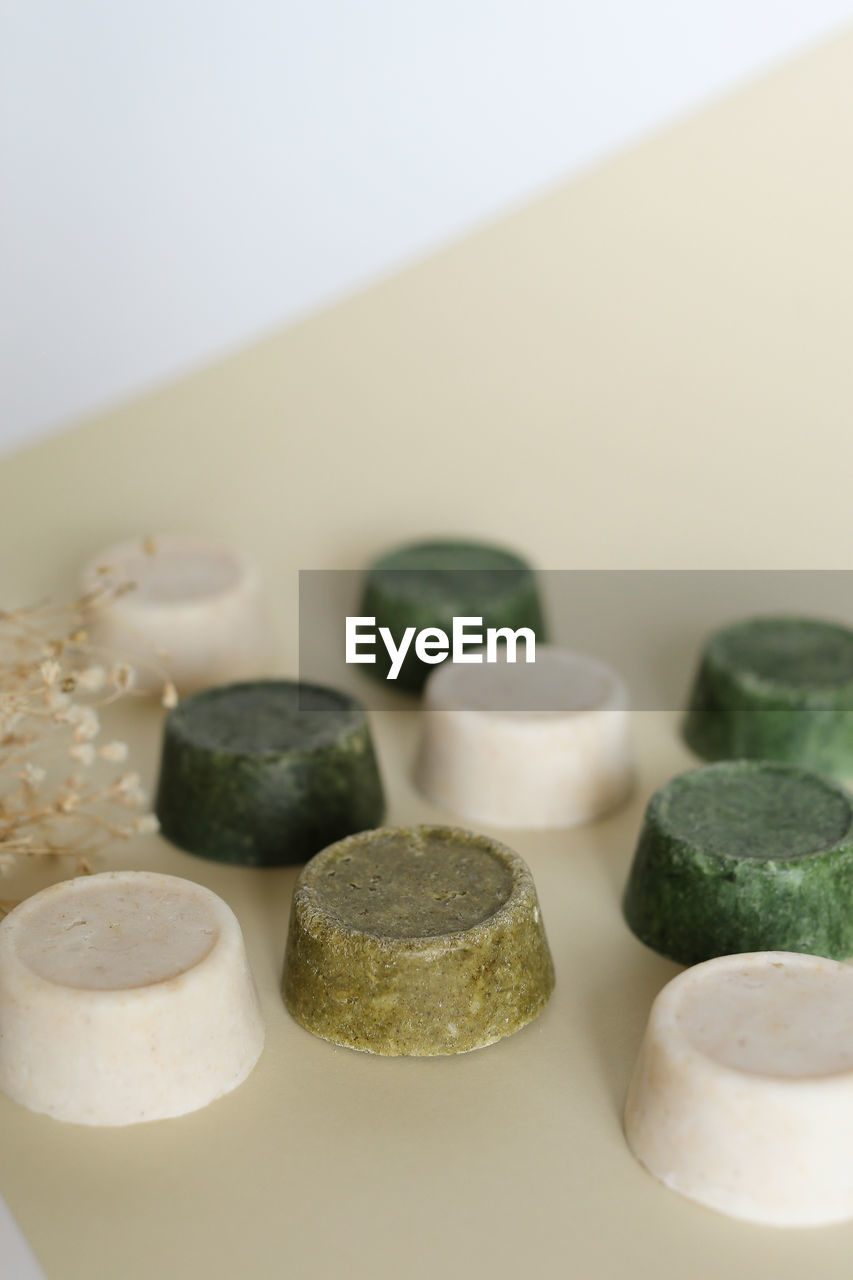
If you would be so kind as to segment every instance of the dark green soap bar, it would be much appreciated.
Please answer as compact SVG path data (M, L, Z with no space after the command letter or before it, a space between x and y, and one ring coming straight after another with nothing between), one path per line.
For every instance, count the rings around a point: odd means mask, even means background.
M789 764L763 761L728 761L704 766L670 780L650 800L622 904L628 925L641 940L661 954L688 966L720 955L769 950L806 952L837 959L853 957L853 798L842 786L817 774Z
M767 617L746 620L717 632L706 645L693 689L684 726L685 741L700 756L708 760L744 758L778 759L797 763L840 777L853 777L853 630L813 618Z
M381 822L384 812L384 796L365 712L357 701L337 690L287 681L257 681L210 688L185 699L166 717L156 809L163 835L181 848L211 859L254 866L269 866L304 862L332 841Z
M380 557L368 567L361 605L361 615L376 618L376 628L388 627L398 647L407 628L439 628L451 637L454 616L483 618L482 628L531 628L538 642L546 641L546 630L534 572L522 558L512 552L491 545L461 540L436 540L404 546ZM436 666L418 659L412 642L393 686L405 691L419 692ZM376 663L362 668L377 679L386 680L391 664L386 647L376 644Z
M454 1054L485 1046L520 1029L542 1011L554 984L554 971L532 877L524 861L509 848L485 836L452 827L422 826L361 832L322 851L303 869L295 888L284 964L283 995L289 1012L304 1028L333 1043L386 1056Z

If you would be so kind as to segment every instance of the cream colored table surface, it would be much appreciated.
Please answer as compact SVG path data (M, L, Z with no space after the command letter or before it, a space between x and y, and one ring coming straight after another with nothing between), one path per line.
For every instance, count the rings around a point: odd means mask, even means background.
M5 541L2 594L10 603L71 590L78 565L97 548L129 534L195 528L231 539L259 557L279 614L281 671L296 669L298 568L359 567L370 553L412 535L466 532L518 545L544 568L850 567L853 442L853 37L844 37L656 140L360 297L219 365L2 464L0 485ZM337 1274L366 1277L569 1275L597 1277L849 1276L853 1226L784 1233L727 1221L664 1190L631 1159L620 1130L622 1100L651 1000L677 968L646 951L623 926L618 902L645 800L660 782L690 763L670 714L636 716L641 779L633 804L614 818L570 833L504 833L534 870L557 969L557 990L544 1016L513 1039L457 1059L382 1060L331 1047L301 1030L284 1011L277 993L293 870L251 871L206 864L152 837L122 849L108 865L160 868L201 881L223 895L241 919L268 1023L267 1047L251 1079L233 1095L190 1117L122 1130L90 1130L55 1123L0 1098L2 1189L52 1280L134 1280L157 1275L219 1280ZM374 717L394 822L444 817L417 799L406 777L417 723L411 711ZM156 773L160 712L137 706L126 724L147 779Z

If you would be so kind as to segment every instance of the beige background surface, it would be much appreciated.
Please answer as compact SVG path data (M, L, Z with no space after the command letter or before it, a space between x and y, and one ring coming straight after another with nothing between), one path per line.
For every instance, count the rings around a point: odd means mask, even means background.
M100 546L144 531L204 529L234 540L260 558L279 612L281 670L295 669L297 569L360 566L369 553L410 535L461 531L516 544L544 568L849 567L853 303L853 36L847 36L620 160L349 304L2 465L0 491L6 542L0 585L10 603L71 590L78 565ZM277 991L293 871L251 872L204 863L151 838L119 853L110 865L155 867L198 879L223 895L241 917L268 1023L268 1045L252 1078L235 1094L188 1118L125 1130L88 1131L34 1116L1 1097L2 1189L53 1280L131 1280L150 1275L283 1277L345 1272L356 1277L549 1275L690 1277L848 1275L853 1226L787 1234L730 1222L668 1193L632 1161L620 1132L621 1103L652 996L677 969L647 952L622 925L618 901L645 799L662 780L689 763L670 714L636 716L642 777L633 804L610 820L571 833L503 834L532 865L555 958L558 986L544 1017L511 1040L457 1060L379 1060L334 1048L304 1033L284 1012ZM415 798L407 779L417 717L401 710L374 718L394 821L444 817ZM148 779L156 772L159 712L138 706L126 724Z

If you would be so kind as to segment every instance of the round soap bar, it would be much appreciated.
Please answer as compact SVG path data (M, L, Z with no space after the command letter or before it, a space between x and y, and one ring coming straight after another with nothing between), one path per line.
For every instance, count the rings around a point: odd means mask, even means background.
M707 765L672 779L655 794L649 803L624 898L624 913L630 927L641 940L665 956L687 965L725 954L767 949L806 952L842 959L853 955L853 798L840 785L797 766L774 762L734 761Z
M180 878L148 872L109 872L57 884L24 901L0 923L0 1087L18 1103L61 1120L90 1125L123 1125L180 1115L198 1109L238 1086L252 1070L264 1044L264 1029L239 925L230 907L208 889Z
M519 828L568 827L602 815L624 802L632 786L633 768L628 739L627 690L617 675L596 659L548 646L536 646L534 664L519 656L515 662L439 666L425 685L419 749L415 767L415 784L431 802L476 822Z
M688 745L704 759L745 758L777 759L798 763L841 777L853 776L853 631L842 626L807 618L766 617L747 620L720 631L710 639L704 651L685 720L684 733Z
M624 1123L628 1143L641 1163L669 1188L725 1214L771 1226L811 1226L853 1218L853 968L815 956L774 951L717 958L686 971L669 983L655 1000L628 1096Z
M375 618L375 628L387 627L398 647L407 628L413 627L415 634L425 628L438 628L452 640L454 617L482 618L482 634L488 628L530 628L538 641L547 638L534 572L520 556L501 548L470 541L436 540L404 546L382 556L369 565L361 605L361 615ZM420 660L411 641L393 687L417 693L436 666ZM392 666L386 646L378 642L375 648L376 663L363 666L363 671L385 681ZM471 625L467 632L476 634L480 628Z
M264 673L271 661L271 637L259 572L253 564L232 549L193 535L163 535L151 540L127 542L100 552L83 573L83 592L99 591L106 585L133 583L132 589L92 608L89 627L91 642L135 666L138 687L156 690L163 684L164 672L182 692Z
M354 699L333 689L287 681L259 681L210 688L183 700L166 718L155 809L163 835L183 849L216 860L259 866L303 862L330 842L381 822L384 812L383 792L365 711Z
M429 1056L462 1052L485 1046L520 1029L541 1012L555 983L553 967L530 870L516 853L489 838L454 828L423 826L409 829L387 828L357 834L322 851L303 869L294 892L285 959L283 987L286 1008L304 1028L333 1043L378 1054Z

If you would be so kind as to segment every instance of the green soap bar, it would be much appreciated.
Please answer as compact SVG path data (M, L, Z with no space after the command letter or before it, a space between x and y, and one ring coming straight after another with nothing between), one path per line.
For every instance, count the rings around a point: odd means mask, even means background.
M406 629L439 628L451 637L454 617L483 618L482 628L531 628L540 643L547 638L534 572L522 558L509 551L486 544L456 540L436 540L397 548L374 561L368 568L361 605L361 614L376 619L376 628L388 627L398 647ZM435 666L418 659L412 642L393 685L402 690L418 693ZM385 647L377 643L375 664L365 665L364 670L376 678L386 680L392 662Z
M766 761L728 761L704 766L672 779L654 795L648 806L623 901L626 922L641 940L663 955L688 966L720 955L771 950L806 952L837 959L853 957L853 798L840 784L793 765Z
M689 746L704 759L764 758L790 761L841 777L853 776L853 632L843 626L808 618L765 617L746 620L714 634L704 650L684 725L684 736Z
M485 1046L520 1029L541 1012L554 985L554 971L532 877L524 861L509 848L487 837L451 827L423 826L409 829L387 828L357 834L322 851L303 869L294 892L284 966L283 991L287 1009L304 1028L333 1043L378 1054L428 1056L462 1052Z
M156 811L164 836L185 850L216 860L255 866L268 866L304 862L332 841L380 823L384 814L384 796L365 712L356 700L335 690L287 681L259 681L213 687L185 699L169 714L165 723Z

